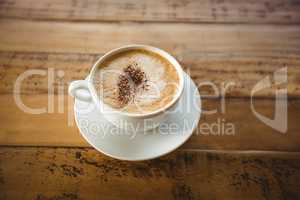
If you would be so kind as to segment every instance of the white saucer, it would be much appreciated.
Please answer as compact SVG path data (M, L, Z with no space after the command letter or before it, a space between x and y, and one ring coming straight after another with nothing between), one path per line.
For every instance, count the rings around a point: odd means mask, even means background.
M74 111L75 109L75 120L82 136L86 139L89 144L102 153L117 159L134 161L152 159L166 154L177 148L185 142L192 134L197 125L200 118L201 108L201 100L200 95L194 83L186 73L184 76L185 81L185 85L182 97L181 97L177 111L170 115L170 118L156 129L145 132L137 132L133 131L129 132L118 128L106 120L101 112L97 110L95 104L84 102L79 100L75 100Z

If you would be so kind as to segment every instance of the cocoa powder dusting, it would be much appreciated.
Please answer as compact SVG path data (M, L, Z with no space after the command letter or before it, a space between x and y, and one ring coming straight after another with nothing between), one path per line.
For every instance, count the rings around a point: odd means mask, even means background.
M118 85L117 83L118 87L118 99L122 104L126 104L130 101L131 95L131 88L129 80L127 76L125 75L120 75L119 78Z
M137 63L136 63L128 65L124 70L123 70L125 74L121 74L119 77L118 84L118 99L121 104L127 104L133 97L134 99L134 95L136 88L142 84L143 84L141 88L143 89L147 89L147 80L145 74L141 69L137 67Z
M140 85L143 81L145 77L145 74L140 68L136 67L136 64L134 64L127 66L124 70L124 71L127 75L128 73L128 75L136 85Z

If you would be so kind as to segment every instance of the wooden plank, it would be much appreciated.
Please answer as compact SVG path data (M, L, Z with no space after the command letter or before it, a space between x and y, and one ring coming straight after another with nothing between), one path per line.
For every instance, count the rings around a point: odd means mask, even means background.
M287 24L300 22L300 14L299 12L300 6L297 1L289 0L284 1L280 0L249 1L245 0L224 0L220 1L214 0L190 1L163 0L159 1L150 1L128 0L121 2L117 0L105 1L107 0L90 0L82 2L75 0L69 0L63 1L55 0L51 1L25 0L2 0L0 6L0 17L6 17L28 19L60 20L101 21L143 21L168 22L195 22L243 23L270 23Z
M89 146L81 136L75 125L73 109L73 102L71 97L64 96L62 104L58 103L58 96L54 96L54 111L40 114L31 114L25 112L18 107L12 95L0 95L0 102L6 104L7 106L1 108L0 121L1 126L0 135L0 141L1 145L33 145L40 146L38 145L47 146ZM28 96L21 96L22 103L31 108L48 108L48 95L30 95ZM62 105L59 108L64 110L61 112L58 111L58 105Z
M300 177L300 153L275 153L253 152L248 153L232 152L177 151L167 156L153 160L141 162L127 162L114 160L102 155L94 150L88 149L66 148L2 148L0 150L0 199L37 199L41 200L58 199L70 199L74 200L85 199L192 199L242 199L251 200L256 199L260 200L269 199L275 200L284 199L300 199L299 181Z
M288 84L283 85L287 87L288 97L298 98L300 95L300 56L266 56L226 55L194 53L186 55L182 52L175 55L177 59L181 62L185 70L193 79L199 88L201 95L208 95L232 97L249 97L253 88L259 81L268 76L273 77L273 73L277 70L287 67L288 70L287 77ZM102 54L55 53L9 52L0 52L0 94L8 94L13 92L16 81L18 77L25 72L31 70L38 70L43 72L47 75L33 75L29 76L22 81L20 93L25 94L43 94L48 93L49 88L53 86L55 94L58 92L57 87L63 88L63 91L66 95L69 82L73 80L83 79L87 76L92 65ZM254 94L253 97L263 97L270 98L275 96L275 90L283 86L273 84L273 86L262 90ZM53 74L54 80L50 85L47 78ZM214 90L211 85L204 84L207 82L216 85L217 91Z
M238 54L263 55L299 55L300 49L300 26L271 25L229 25L203 24L167 23L163 24L159 23L81 23L15 20L2 19L0 22L0 51L7 51L55 52L70 53L103 53L126 44L139 43L149 44L165 49L173 54L180 53L187 55L194 53Z
M300 151L300 143L298 119L300 118L300 105L299 100L290 100L288 103L288 129L287 133L283 134L269 127L255 117L250 108L250 101L246 99L225 99L225 111L222 111L222 105L219 100L207 99L203 101L203 109L212 111L216 109L216 113L203 115L194 134L182 148L187 149L234 150L259 150L296 151ZM1 108L0 119L0 145L48 146L89 146L81 137L73 120L73 105L71 97L69 101L66 96L63 103L64 108L63 112L59 112L58 96L54 96L55 103L53 112L48 112L41 114L32 114L26 113L19 108L11 95L0 95L0 105L6 105ZM271 118L273 117L275 108L273 100L256 99L254 102L255 110L265 116ZM28 107L38 108L45 107L47 111L47 95L22 95L21 98Z

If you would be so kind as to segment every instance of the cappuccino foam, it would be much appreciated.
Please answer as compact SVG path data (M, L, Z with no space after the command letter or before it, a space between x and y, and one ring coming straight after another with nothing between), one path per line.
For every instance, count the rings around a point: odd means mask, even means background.
M131 113L145 113L157 110L163 107L172 101L177 92L179 84L179 77L176 69L167 59L153 52L142 50L130 50L111 56L98 66L93 82L99 97L104 103L116 109Z

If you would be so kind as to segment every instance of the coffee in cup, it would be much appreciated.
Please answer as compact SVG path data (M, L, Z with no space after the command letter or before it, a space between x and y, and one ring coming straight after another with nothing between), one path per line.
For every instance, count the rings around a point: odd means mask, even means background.
M182 95L184 87L184 80L182 68L175 58L166 52L158 48L146 45L140 45L134 44L121 47L113 50L107 53L97 60L86 79L73 81L69 86L69 94L73 96L78 100L88 102L96 105L96 109L103 113L103 116L110 122L120 128L125 129L129 127L135 127L135 130L139 130L146 131L154 128L169 118L172 111L177 109L179 100Z
M99 98L102 102L114 109L129 113L149 113L164 107L172 101L178 91L179 81L178 73L176 69L167 59L156 53L142 49L132 49L115 54L109 57L97 67L93 79L93 83Z

